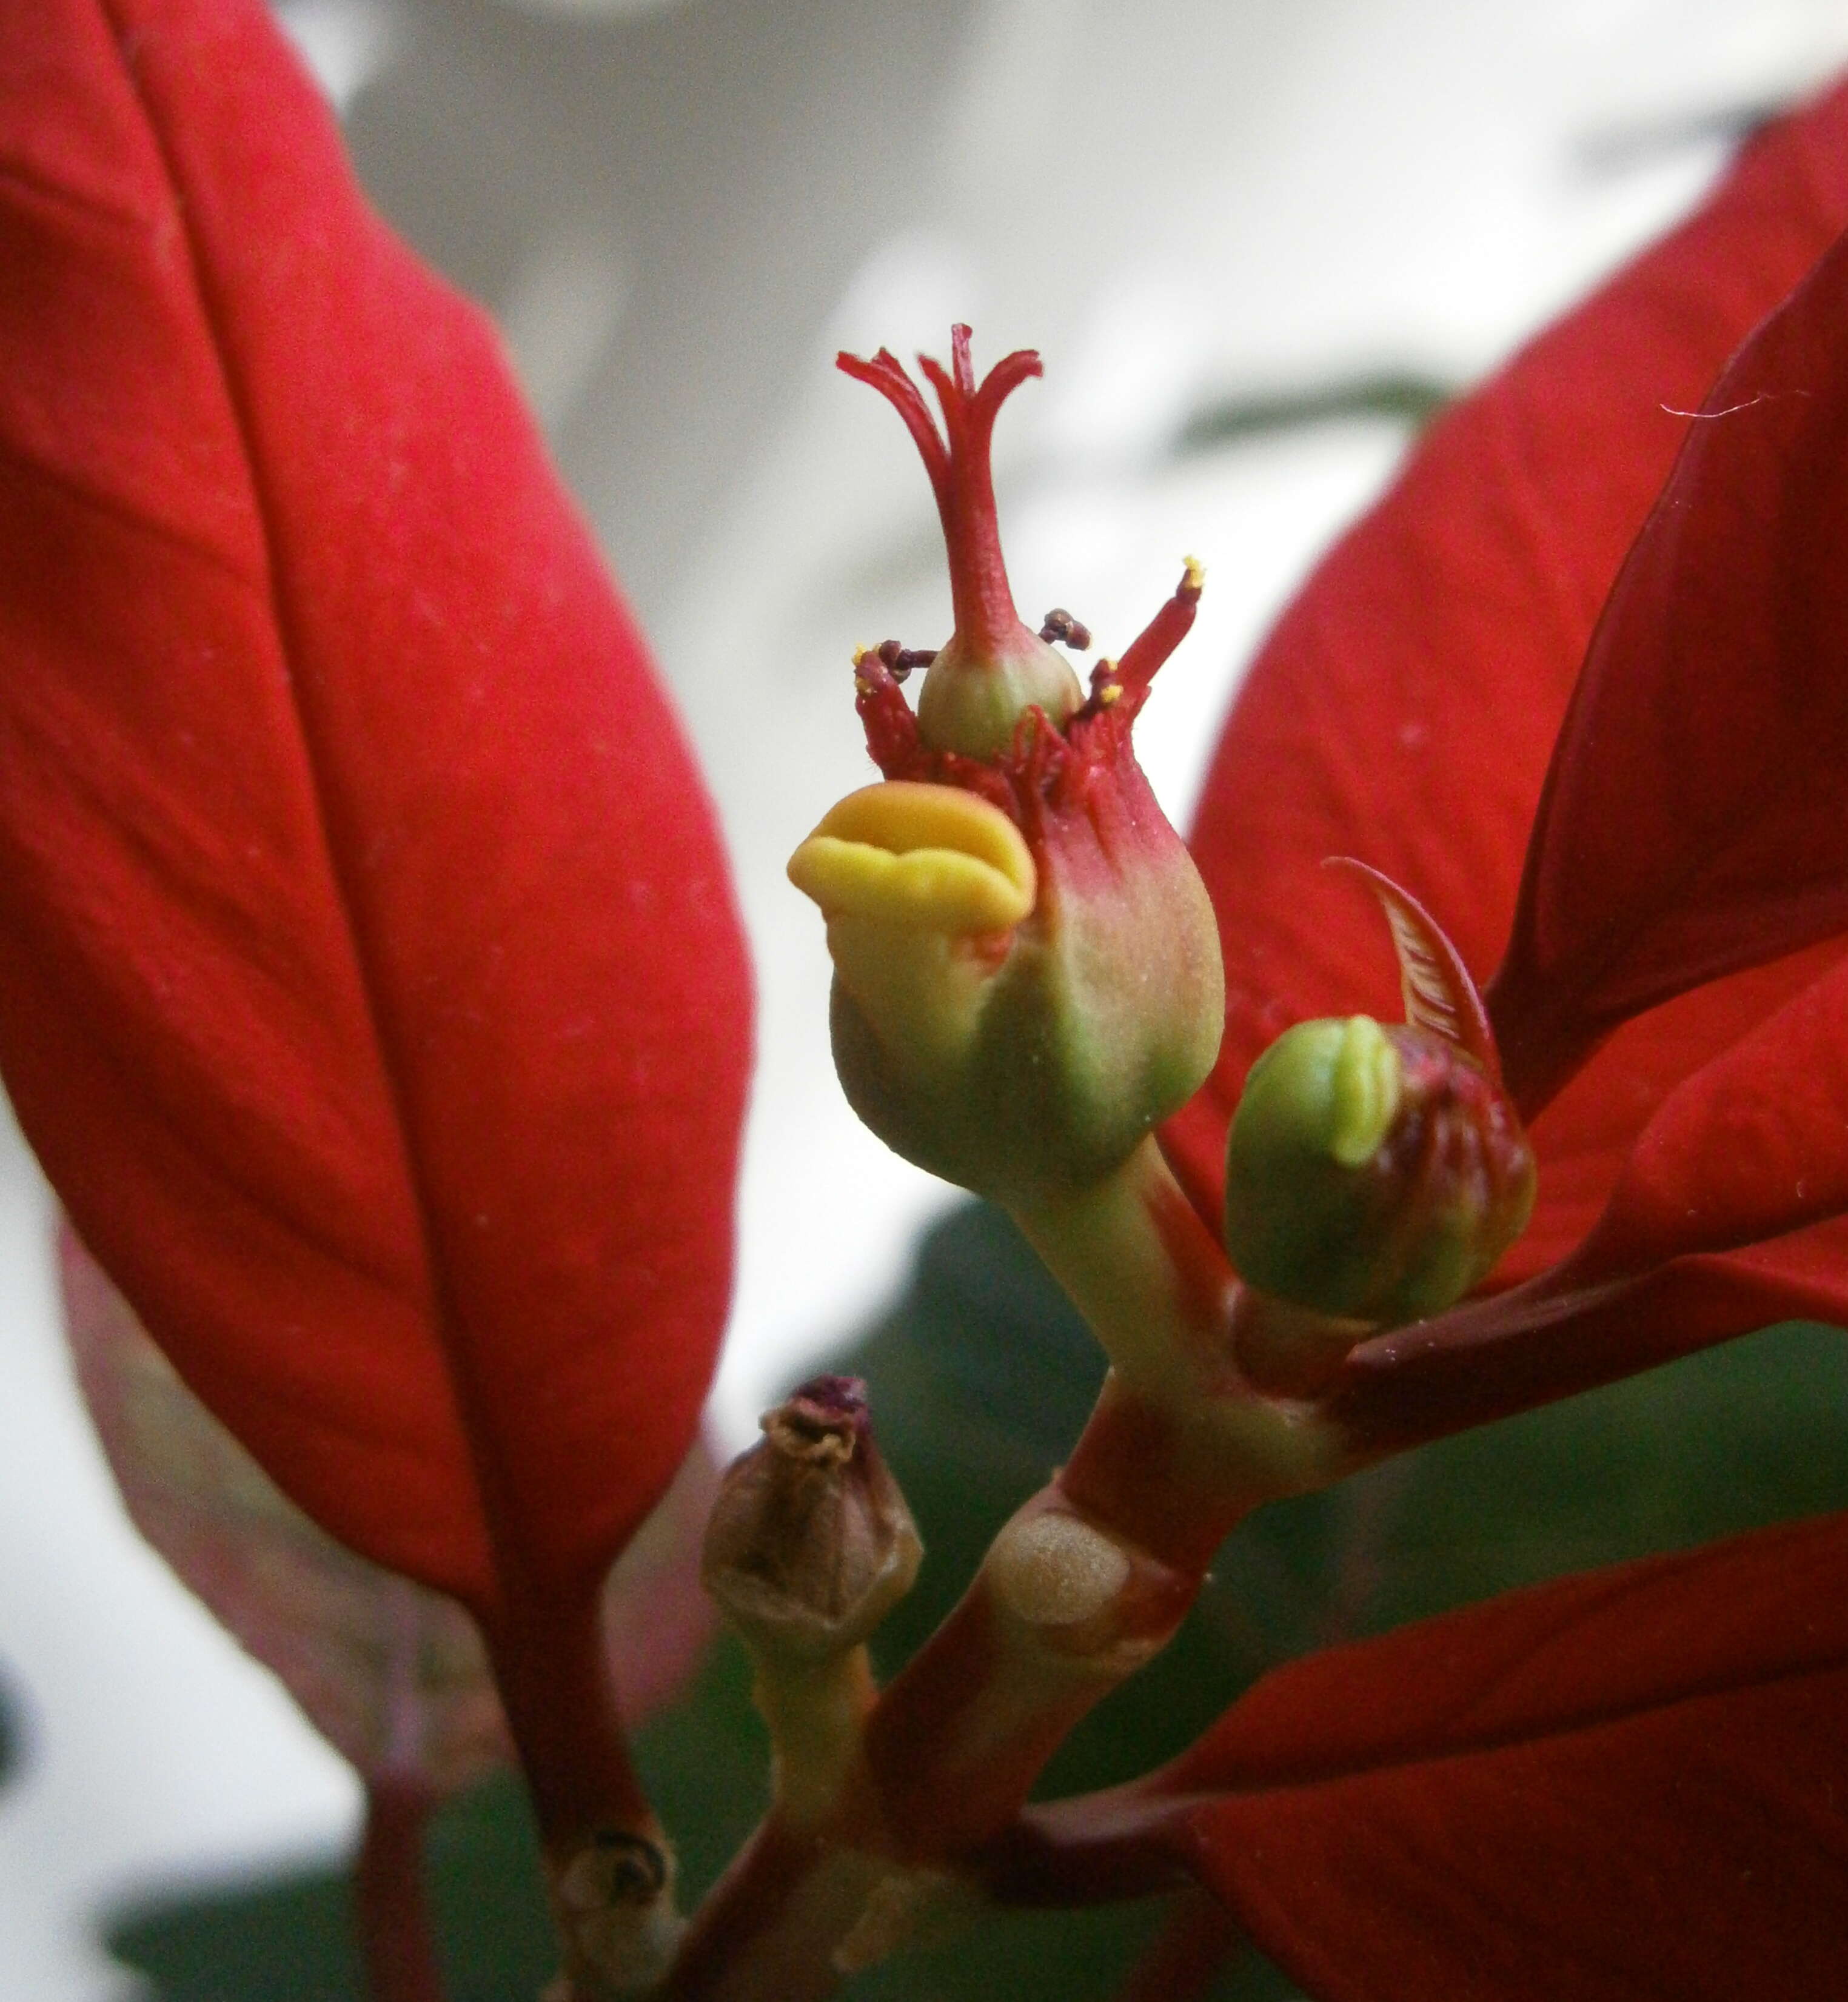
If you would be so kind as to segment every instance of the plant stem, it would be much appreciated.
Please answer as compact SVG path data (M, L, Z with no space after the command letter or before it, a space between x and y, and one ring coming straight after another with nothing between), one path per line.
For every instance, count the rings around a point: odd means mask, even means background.
M1197 1593L1213 1550L1264 1489L1253 1477L1229 1478L1187 1427L1112 1376L1069 1465L1003 1528L961 1603L873 1707L857 1760L823 1826L798 1833L779 1812L698 1913L669 1991L678 2002L812 2002L837 1986L842 1964L898 1942L911 1919L976 1901L968 1875L975 1854L1007 1833L1044 1763L1085 1712L1169 1640Z
M1104 1182L1018 1205L1016 1220L1100 1339L1114 1365L1069 1463L1001 1531L961 1603L866 1714L857 1756L837 1760L817 1819L798 1829L781 1805L697 1914L667 1992L678 2002L822 2002L846 1972L901 1942L909 1926L996 1899L1010 1904L1087 1901L1174 1888L1179 1865L1145 1840L1171 1805L1139 1783L1076 1801L1024 1809L1029 1790L1052 1753L1087 1710L1167 1642L1197 1594L1214 1550L1243 1515L1264 1501L1322 1488L1406 1447L1609 1380L1760 1324L1765 1317L1748 1278L1722 1282L1693 1258L1623 1282L1575 1284L1571 1271L1393 1331L1257 1312L1149 1142Z
M673 1852L630 1763L601 1624L598 1594L591 1588L539 1608L525 1607L484 1630L491 1662L537 1816L553 1908L566 1964L552 2002L594 2002L654 1986L667 1967L678 1934Z
M758 1652L754 1697L772 1736L775 1798L781 1816L793 1831L825 1826L859 1755L864 1722L877 1699L870 1659L863 1644L813 1662L793 1662Z
M1429 1321L1379 1334L1354 1349L1315 1403L1317 1421L1338 1443L1345 1471L1458 1432L1472 1428L1630 1376L1752 1331L1794 1311L1789 1294L1761 1289L1751 1275L1691 1257L1627 1280L1578 1285L1569 1264L1516 1289L1467 1301Z
M827 1995L842 1967L897 1943L912 1920L973 1902L972 1859L1013 1829L1034 1779L1080 1718L1170 1640L1197 1594L1212 1555L1233 1525L1257 1502L1324 1478L1327 1440L1297 1409L1257 1393L1243 1379L1230 1347L1233 1275L1149 1142L1104 1183L1023 1208L1019 1221L1101 1339L1114 1365L1070 1463L1002 1529L961 1603L870 1710L858 1752L829 1809L802 1840L781 1808L699 1913L669 1991L681 2002L753 2002Z
M1114 1509L1132 1512L1152 1548L1184 1564L1194 1562L1198 1544L1222 1518L1226 1526L1257 1502L1322 1486L1351 1469L1335 1431L1300 1400L1270 1394L1252 1383L1236 1344L1245 1298L1217 1240L1201 1222L1150 1138L1111 1177L1090 1187L1015 1208L1016 1221L1090 1326L1111 1360L1116 1394L1142 1409L1148 1434L1121 1473L1106 1467L1087 1429L1067 1478L1108 1478Z
M444 2002L445 1993L423 1874L423 1843L433 1800L420 1783L382 1776L368 1781L363 1835L352 1878L354 1920L368 1993L372 2002Z
M908 1914L994 1895L1024 1903L1090 1882L1130 1895L1169 1882L1135 1839L1150 1809L1131 1788L1077 1809L1022 1811L1034 1781L1079 1718L1170 1638L1197 1594L1213 1552L1242 1516L1264 1501L1325 1486L1407 1443L1639 1365L1605 1368L1579 1331L1504 1324L1495 1299L1360 1345L1345 1363L1316 1349L1313 1373L1334 1375L1320 1397L1260 1390L1242 1368L1238 1338L1252 1328L1233 1274L1150 1142L1104 1182L1019 1205L1016 1220L1101 1340L1114 1366L1068 1465L1002 1529L961 1603L870 1711L859 1749L816 1820L798 1832L781 1810L701 1911L671 1989L678 2002L814 2002L835 1986L842 1966L902 1937ZM1531 1360L1513 1386L1480 1359L1487 1348ZM1305 1333L1272 1316L1259 1330L1286 1345ZM1330 1324L1329 1344L1363 1331ZM1561 1305L1562 1322L1583 1313L1583 1300Z

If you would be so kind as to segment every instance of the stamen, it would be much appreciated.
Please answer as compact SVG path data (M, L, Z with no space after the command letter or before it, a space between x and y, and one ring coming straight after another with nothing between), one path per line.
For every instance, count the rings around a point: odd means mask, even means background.
M1145 693L1153 677L1191 628L1203 586L1204 570L1197 559L1185 557L1182 577L1171 598L1161 607L1141 635L1124 650L1118 671L1125 688L1139 697Z
M1056 606L1047 613L1038 636L1047 643L1061 642L1077 652L1089 650L1092 637L1090 629L1066 609Z
M887 639L875 650L895 681L903 682L916 668L928 668L936 657L936 649L905 649L896 639Z
M908 775L919 753L915 717L878 650L856 649L854 662L856 706L864 729L869 755L887 777Z

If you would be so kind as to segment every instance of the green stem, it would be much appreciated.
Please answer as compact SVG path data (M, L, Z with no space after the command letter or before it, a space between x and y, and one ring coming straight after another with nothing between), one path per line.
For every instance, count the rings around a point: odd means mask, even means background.
M825 1825L839 1801L860 1753L864 1724L877 1698L867 1649L859 1645L813 1662L793 1662L758 1652L754 1697L770 1732L773 1755L774 1794L777 1809L789 1827L799 1832Z
M1333 1430L1310 1419L1306 1407L1260 1390L1251 1381L1236 1342L1241 1292L1223 1253L1173 1177L1152 1139L1146 1139L1116 1173L1096 1184L1014 1206L1016 1221L1090 1324L1110 1358L1119 1388L1165 1419L1169 1435L1158 1447L1162 1485L1184 1509L1195 1508L1202 1495L1243 1496L1243 1505L1323 1484L1344 1470Z

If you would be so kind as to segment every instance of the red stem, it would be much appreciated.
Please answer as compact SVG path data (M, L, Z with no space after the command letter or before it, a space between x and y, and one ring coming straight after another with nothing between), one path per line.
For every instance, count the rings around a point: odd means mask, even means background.
M1078 1677L1055 1700L1030 1663L1023 1668L995 1647L992 1608L981 1578L884 1693L869 1723L864 1747L866 1769L888 1826L920 1855L942 1857L994 1841L1013 1823L1039 1772L1077 1722L1113 1686L1113 1679ZM1070 1460L1041 1495L1042 1505L1076 1504L1083 1515L1146 1554L1145 1574L1120 1610L1129 1630L1164 1635L1177 1627L1201 1586L1214 1551L1256 1498L1248 1489L1152 1477L1152 1469L1175 1470L1187 1450L1172 1421L1114 1380L1106 1388ZM1028 1679L1016 1711L1010 1685L1023 1672Z
M1639 1275L1599 1283L1591 1271L1575 1286L1574 1260L1515 1290L1467 1301L1433 1319L1376 1337L1355 1348L1316 1402L1317 1416L1341 1435L1351 1467L1613 1382L1785 1318L1801 1317L1805 1302L1718 1260L1689 1257Z
M654 1817L629 1759L601 1629L599 1595L588 1588L556 1604L522 1610L494 1624L485 1634L494 1674L546 1848L556 1856L567 1856L600 1830L654 1836Z
M385 1777L372 1780L367 1789L367 1809L361 1844L354 1868L352 1886L354 1920L371 2002L445 2002L445 1995L423 1875L424 1836L433 1803L428 1791L418 1782Z

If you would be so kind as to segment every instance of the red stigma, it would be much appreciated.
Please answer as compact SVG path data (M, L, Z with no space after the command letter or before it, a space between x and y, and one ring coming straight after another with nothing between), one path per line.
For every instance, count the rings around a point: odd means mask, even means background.
M1002 403L1021 382L1044 372L1037 351L1022 349L1003 357L978 386L971 358L971 329L960 323L951 329L952 368L920 354L919 366L933 388L943 413L941 434L919 389L891 351L882 348L870 361L842 352L836 364L846 373L876 388L898 411L919 450L936 500L948 553L956 631L980 655L1006 650L1023 628L1009 588L999 540L990 457L993 422Z

